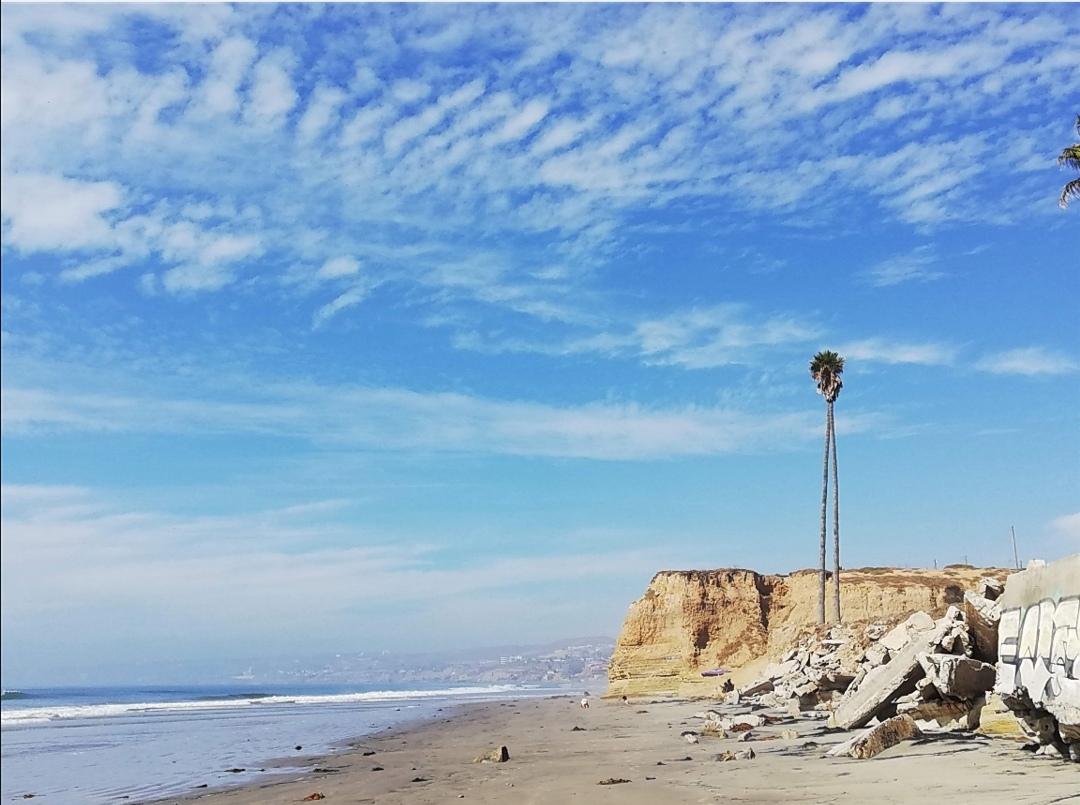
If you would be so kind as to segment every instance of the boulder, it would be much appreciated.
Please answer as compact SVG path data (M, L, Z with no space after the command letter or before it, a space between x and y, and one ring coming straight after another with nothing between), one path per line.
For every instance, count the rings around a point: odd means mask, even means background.
M475 763L500 763L507 762L510 758L508 747L504 745L490 750L476 757L473 761Z
M764 718L760 715L754 714L746 714L748 715L737 716L720 719L719 724L726 732L748 730L757 727L763 726L766 722Z
M753 760L756 756L753 749L745 749L747 750L733 751L726 751L716 756L716 760L721 761L744 760Z

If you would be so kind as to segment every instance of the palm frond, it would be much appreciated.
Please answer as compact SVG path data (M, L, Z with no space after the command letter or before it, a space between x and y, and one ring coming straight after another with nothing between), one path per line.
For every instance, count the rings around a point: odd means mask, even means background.
M1075 143L1064 148L1057 159L1058 165L1080 171L1080 143ZM1059 206L1064 209L1068 206L1069 201L1080 197L1080 178L1067 182L1061 192L1059 199ZM1076 115L1076 131L1080 136L1080 114Z
M1080 177L1067 183L1064 187L1059 198L1059 205L1063 208L1067 208L1069 201L1075 199L1080 198Z
M813 358L809 367L810 373L817 386L817 393L824 396L829 403L836 400L843 386L841 376L844 370L844 358L834 351L824 350L817 353Z
M1063 149L1057 160L1059 166L1069 167L1075 170L1080 170L1080 143L1069 146Z

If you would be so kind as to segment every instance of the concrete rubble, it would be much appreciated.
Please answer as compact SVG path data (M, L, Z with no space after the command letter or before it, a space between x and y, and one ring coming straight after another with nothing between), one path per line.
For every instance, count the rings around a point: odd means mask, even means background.
M776 708L798 717L827 717L829 728L863 729L829 753L867 759L903 740L953 730L978 731L985 713L988 723L982 735L1013 737L1024 736L1044 755L1080 760L1080 637L1080 602L1073 592L1050 606L1036 602L1036 615L1025 615L1014 591L1017 574L1009 578L1013 588L986 577L938 618L919 611L892 627L882 623L822 627L781 656L750 683L733 692L745 706ZM758 725L745 721L761 715L724 719L713 710L698 714L724 735ZM1044 668L1017 660L1027 646L1039 646L1046 640ZM1080 581L1080 555L1070 568L1073 582ZM1050 573L1058 562L1027 573ZM1011 661L1006 670L1013 675L1002 682L1002 666ZM1009 640L998 630L1009 629Z

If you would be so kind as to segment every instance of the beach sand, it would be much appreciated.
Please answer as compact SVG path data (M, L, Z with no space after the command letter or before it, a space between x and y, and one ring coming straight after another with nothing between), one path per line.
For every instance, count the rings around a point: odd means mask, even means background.
M165 801L225 805L301 802L311 794L323 794L325 803L443 803L453 801L488 803L772 803L998 803L1080 803L1080 769L1077 765L1033 756L1013 742L957 733L897 746L870 760L824 758L825 750L851 733L826 733L823 721L801 718L753 730L754 736L773 739L741 742L733 738L701 738L697 745L688 744L679 734L702 723L691 716L707 706L728 714L748 712L748 707L719 706L700 701L592 700L590 709L582 709L575 697L469 705L438 721L353 742L354 749L313 760L313 767L328 769L291 778ZM509 748L509 762L473 764L475 756L503 744ZM717 761L718 753L750 748L757 754L753 760ZM781 732L794 728L799 738L782 739ZM611 777L630 782L598 785Z

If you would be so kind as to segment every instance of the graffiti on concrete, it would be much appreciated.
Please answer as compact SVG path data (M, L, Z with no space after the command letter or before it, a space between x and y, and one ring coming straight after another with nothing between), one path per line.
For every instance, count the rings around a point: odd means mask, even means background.
M1047 704L1059 699L1070 704L1080 702L1080 597L1069 597L1058 600L1046 599L1028 606L1009 609L1002 613L999 625L998 691L1007 695L1019 688L1025 688L1033 702Z

